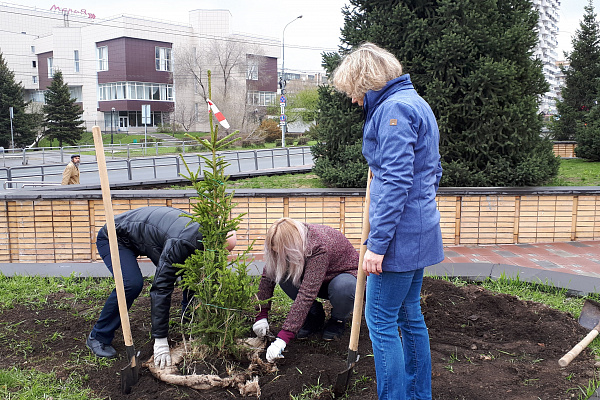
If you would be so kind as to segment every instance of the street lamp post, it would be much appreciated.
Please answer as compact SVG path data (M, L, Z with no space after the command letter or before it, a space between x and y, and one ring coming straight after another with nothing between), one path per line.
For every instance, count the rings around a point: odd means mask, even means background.
M286 147L285 138L285 134L287 126L285 111L286 98L285 97L285 88L286 84L285 75L285 30L290 24L298 19L302 18L302 14L285 25L282 35L282 75L280 79L279 84L281 91L280 105L281 109L281 113L280 122L282 133L282 147Z
M113 145L113 117L115 110L114 106L113 108L112 106L111 113L111 145Z
M13 151L14 153L14 141L13 126L14 110L12 106L10 106L9 109L10 124L11 134L11 148Z

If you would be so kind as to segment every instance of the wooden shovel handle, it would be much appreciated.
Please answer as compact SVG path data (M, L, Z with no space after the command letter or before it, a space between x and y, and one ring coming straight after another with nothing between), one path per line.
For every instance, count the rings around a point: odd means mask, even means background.
M583 339L576 345L566 354L559 360L559 364L561 367L565 367L570 364L572 360L580 354L594 339L599 333L598 329L600 328L598 325L588 333L584 339Z
M370 198L370 185L373 175L369 168L365 199L363 208L361 240L359 261L357 275L357 279L354 304L349 349L353 351L357 351L358 347L360 328L362 317L362 313L366 279L366 275L362 267L365 253L367 249L366 243L370 230L369 216Z
M112 203L106 163L100 127L94 126L92 129L94 140L97 161L101 185L102 195L106 218L106 225L108 234L113 272L115 282L118 305L125 345L132 347L133 343L128 314L121 268L118 246Z

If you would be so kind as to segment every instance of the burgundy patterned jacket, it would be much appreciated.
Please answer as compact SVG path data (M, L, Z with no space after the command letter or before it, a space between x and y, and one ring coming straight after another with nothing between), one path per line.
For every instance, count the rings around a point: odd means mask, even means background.
M296 334L304 323L310 308L318 293L322 284L328 282L341 273L349 273L357 277L359 255L357 251L343 234L337 230L328 226L313 224L304 224L308 227L307 240L308 255L305 259L304 273L297 296L281 329ZM273 296L276 283L263 273L259 286L258 296L259 300L267 299ZM271 307L271 302L262 306L262 310L257 319L266 317Z

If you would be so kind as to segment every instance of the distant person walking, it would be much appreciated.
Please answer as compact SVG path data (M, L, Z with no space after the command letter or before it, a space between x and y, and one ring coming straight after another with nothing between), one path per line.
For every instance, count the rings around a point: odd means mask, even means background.
M63 172L62 185L66 185L79 184L80 182L80 174L79 169L80 159L80 155L72 155L71 160Z

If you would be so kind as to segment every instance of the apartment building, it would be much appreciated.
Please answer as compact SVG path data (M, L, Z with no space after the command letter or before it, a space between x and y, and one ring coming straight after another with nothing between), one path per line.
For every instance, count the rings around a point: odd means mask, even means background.
M543 95L540 106L540 112L547 114L556 114L556 109L555 102L560 90L559 85L558 78L560 70L556 63L559 58L556 50L558 45L558 28L559 16L558 11L561 5L561 0L533 0L533 3L539 12L539 19L538 24L539 38L538 45L534 52L534 57L539 58L542 62L544 75L550 87L548 92Z
M28 99L40 105L44 100L44 92L51 82L54 72L60 68L73 96L84 110L83 116L87 129L97 124L105 130L134 131L151 130L162 124L173 123L195 130L206 130L207 70L212 70L212 87L213 99L231 122L244 121L245 109L260 110L275 101L277 89L277 60L281 48L279 40L246 34L234 33L231 26L231 13L227 10L191 10L188 14L189 24L170 22L137 16L121 15L100 20L86 10L60 9L55 6L43 9L0 3L0 49L9 67L14 71L16 80L23 83ZM227 57L236 60L228 65L229 75L223 74L224 66L218 60ZM142 105L150 108L148 118L142 119ZM234 129L242 128L232 124Z

